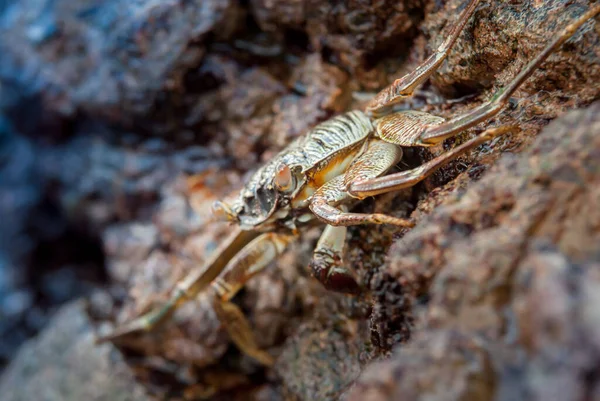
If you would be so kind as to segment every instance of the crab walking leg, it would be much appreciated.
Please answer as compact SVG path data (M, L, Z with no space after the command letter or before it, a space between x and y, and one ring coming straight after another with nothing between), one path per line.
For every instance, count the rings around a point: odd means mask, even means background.
M98 338L96 342L112 341L131 334L149 331L166 320L181 304L194 297L203 290L207 288L210 284L225 268L230 260L251 241L258 236L260 232L246 231L237 228L211 256L200 269L194 270L186 277L176 285L167 301L140 317L115 329L111 334Z
M385 173L400 160L402 153L401 148L392 144L379 140L372 140L363 154L356 159L344 174L329 181L319 188L311 198L309 207L316 217L332 226L347 226L365 224L389 224L406 227L411 227L415 224L409 220L377 213L368 214L356 213L349 213L335 206L350 197L345 188L352 182L368 180L379 176Z
M280 255L284 251L288 244L292 242L295 236L286 234L264 233L248 244L232 258L223 271L211 284L211 287L221 301L229 301L245 284L250 279L260 272Z
M474 11L480 0L471 0L455 24L451 29L446 40L442 44L436 51L412 72L396 80L389 86L378 93L371 101L366 108L366 111L375 117L381 116L388 113L391 109L393 105L399 102L404 98L412 95L415 89L427 79L440 66L447 56L452 47L460 35L466 23Z
M348 191L350 195L360 199L402 189L411 187L423 180L445 164L471 149L498 136L517 129L513 126L501 126L503 127L492 128L487 130L466 142L439 156L420 166L413 169L365 181L354 182L349 186Z
M559 33L553 41L540 53L505 87L496 92L490 101L460 117L448 121L435 127L431 127L422 132L419 139L420 145L434 145L450 137L454 136L468 128L488 119L501 111L507 103L512 94L518 89L523 82L527 80L540 65L544 61L578 30L584 23L595 16L600 13L600 5L596 5L585 13Z
M254 337L251 326L240 308L232 302L224 301L214 303L215 311L219 319L224 325L231 339L242 352L251 357L263 365L268 366L273 365L273 357L267 352L260 349Z
M351 272L343 266L342 259L347 231L347 227L343 226L335 226L327 225L324 230L315 248L310 266L314 276L323 284L326 289L338 292L353 294L360 292L360 288Z
M219 318L226 328L231 338L241 351L265 365L269 365L273 362L270 355L258 347L249 323L240 308L229 301L245 284L250 279L259 273L280 255L295 237L291 235L267 233L255 239L240 251L229 263L221 275L211 283L211 288L215 294L215 310Z

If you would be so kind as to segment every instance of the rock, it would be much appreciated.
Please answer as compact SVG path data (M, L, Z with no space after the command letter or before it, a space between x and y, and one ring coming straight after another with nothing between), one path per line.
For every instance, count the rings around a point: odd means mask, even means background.
M378 279L401 284L403 298L412 306L404 310L415 317L412 340L397 349L389 360L369 367L359 379L348 400L394 400L401 396L411 399L532 399L583 400L596 389L597 383L586 379L599 369L598 323L600 315L593 300L599 290L598 269L600 262L597 246L600 240L600 215L598 211L600 174L600 103L586 109L570 112L544 129L533 145L520 155L505 155L480 181L452 194L416 227L390 249L389 263Z
M120 137L103 125L90 125L83 128L84 132L58 145L38 150L37 168L44 182L52 183L53 190L49 195L51 199L66 216L69 221L87 225L91 231L97 232L113 222L148 218L153 212L158 202L169 192L169 188L180 176L201 173L211 168L227 165L227 160L212 154L205 148L191 145L185 148L181 148L157 138L149 140L142 140L128 132L121 133Z
M41 336L25 344L0 378L0 392L4 401L23 401L35 399L43 401L98 400L133 401L148 401L146 390L135 381L135 374L128 366L119 352L110 344L99 346L94 344L95 333L81 301L65 305L54 317Z
M35 152L30 141L15 134L9 123L0 116L0 218L2 222L0 226L0 366L10 360L19 344L29 336L29 327L24 327L22 318L32 307L34 295L28 285L27 271L21 267L27 262L36 244L36 240L28 231L29 220L40 200L42 195L35 169Z
M413 68L440 44L465 1L308 2L304 1L197 2L111 1L98 4L30 0L2 8L0 50L7 55L0 64L0 109L10 116L20 143L27 143L28 154L12 153L14 177L0 176L17 198L0 194L0 211L12 218L10 227L0 227L0 234L36 250L30 261L24 247L9 246L10 265L0 260L1 271L31 272L17 284L7 279L11 311L35 310L45 318L53 308L32 295L67 287L85 289L68 271L89 272L88 262L105 267L103 281L109 291L96 291L91 298L93 320L114 323L141 313L148 305L162 299L178 278L203 262L229 230L207 219L211 202L238 190L247 175L297 136L336 113L363 106L369 95ZM260 366L234 348L206 298L192 301L160 330L120 345L136 378L155 399L326 399L406 395L457 398L543 398L545 389L568 391L579 386L581 376L592 395L596 374L588 355L596 355L594 341L574 339L595 337L595 277L590 273L598 258L588 252L595 240L593 198L582 200L591 189L553 184L577 178L585 168L565 165L585 155L585 118L598 107L565 118L566 131L559 135L555 124L535 148L528 148L549 121L600 98L598 31L587 26L544 64L500 115L431 150L407 149L398 169L414 167L491 126L518 125L520 129L463 155L412 189L365 200L355 210L389 213L418 220L414 230L367 226L350 228L345 263L355 270L366 291L357 298L328 293L310 277L306 268L319 233L312 229L270 268L252 280L234 300L249 318L261 346L278 359L273 369ZM537 53L568 21L588 8L588 0L509 3L501 8L492 0L484 0L445 63L410 103L401 104L450 118L480 105ZM565 366L552 354L556 349L576 352ZM94 234L94 252L80 245L85 232ZM589 235L563 235L561 230L582 229L589 222ZM19 320L0 333L0 343L22 325ZM89 256L83 262L72 255L77 251ZM502 157L501 167L486 173ZM356 386L354 380L370 364Z
M29 0L12 4L3 12L0 21L2 63L0 71L0 78L7 87L14 88L19 95L11 99L7 98L10 93L4 93L0 103L12 107L22 107L19 103L39 99L45 112L52 112L70 117L80 110L118 120L128 119L131 115L146 115L161 91L174 87L187 69L198 64L204 52L200 43L219 24L220 34L227 35L227 14L231 6L229 1L162 2L153 0L132 3L120 0L112 0L99 5L92 1L69 1Z
M358 376L361 370L362 354L368 331L364 320L354 319L337 320L336 316L330 314L327 321L308 322L300 327L286 343L275 368L276 372L282 377L285 394L300 400L325 400L336 399L345 392Z
M425 1L421 0L383 1L374 3L366 1L345 2L341 1L325 2L306 0L288 0L275 2L267 0L255 0L251 2L253 13L262 29L266 31L279 31L283 27L298 30L305 30L314 49L318 51L330 52L334 62L348 68L353 72L365 66L367 56L379 53L390 52L397 55L399 51L406 49L396 45L400 41L410 39L415 33Z
M483 88L499 87L507 84L529 61L533 59L554 36L576 18L590 8L593 3L587 0L568 2L560 0L553 0L537 3L526 2L499 7L495 1L483 1L445 63L433 76L432 84L442 92L455 95ZM515 97L533 97L542 109L547 101L560 104L554 110L544 109L544 114L555 113L592 101L598 97L597 80L600 76L598 65L600 57L599 38L596 29L589 23L582 29L541 67L523 86ZM437 12L429 14L423 25L425 35L428 39L427 47L434 50L444 40L443 29L458 13L465 1L452 0ZM560 93L566 91L572 94L561 99ZM540 115L542 110L536 110Z

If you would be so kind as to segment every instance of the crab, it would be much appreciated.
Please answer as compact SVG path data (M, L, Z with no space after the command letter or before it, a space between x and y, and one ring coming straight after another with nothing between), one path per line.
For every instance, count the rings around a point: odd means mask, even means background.
M413 221L378 213L355 213L348 211L362 199L410 187L427 177L442 166L465 152L513 129L506 126L491 128L416 168L386 175L403 157L403 147L428 147L436 145L498 114L507 104L511 96L534 71L587 21L600 13L600 5L594 6L565 28L504 88L497 91L489 101L463 115L448 120L422 111L410 110L396 111L393 106L414 94L417 87L430 77L443 62L478 5L479 0L470 0L457 20L450 28L447 38L436 51L412 72L395 81L375 96L364 110L355 110L334 117L320 124L293 142L253 174L232 203L218 201L212 206L215 218L238 225L235 232L217 249L205 264L176 285L167 301L149 312L121 326L99 341L114 340L139 332L148 331L166 320L181 304L205 291L210 292L217 315L240 350L263 364L272 364L272 356L258 347L250 326L240 309L231 300L247 281L262 271L284 251L306 228L321 224L325 227L317 243L310 266L314 276L329 290L353 294L360 292L360 287L351 271L342 262L347 226L366 224L389 224L404 227L413 227Z

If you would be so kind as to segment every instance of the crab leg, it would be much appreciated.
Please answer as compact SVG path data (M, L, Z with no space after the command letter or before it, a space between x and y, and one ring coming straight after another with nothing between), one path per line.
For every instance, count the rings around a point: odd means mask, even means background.
M315 248L310 266L314 276L323 284L326 289L334 291L353 294L358 293L360 289L352 273L343 265L342 260L347 231L347 227L343 226L335 226L327 225L324 230Z
M115 329L115 331L107 336L99 337L96 341L99 343L107 341L112 341L131 334L148 331L168 319L179 306L188 300L193 298L200 292L209 286L212 281L220 274L234 256L251 241L261 233L250 231L245 231L237 229L211 256L200 269L194 270L185 278L176 285L167 301L163 304L158 306L147 313Z
M559 33L553 41L540 53L512 80L507 87L501 89L494 94L490 101L478 107L464 115L446 122L434 127L429 127L421 133L419 140L420 144L427 145L431 145L436 144L490 118L500 112L507 103L509 99L525 80L530 77L533 73L540 65L544 61L578 30L584 23L595 16L600 13L600 5L596 5L585 13Z
M322 221L332 226L348 226L366 224L390 224L402 226L410 225L408 221L383 214L375 213L369 214L345 212L336 205L349 197L345 190L344 180L344 176L339 176L322 185L312 197L309 207L316 217Z
M295 237L291 235L271 233L265 233L256 238L248 244L232 258L223 271L211 284L212 289L221 301L230 301L235 295L245 284L250 279L260 272L280 255Z
M231 338L241 351L265 365L271 365L273 361L268 353L260 349L255 339L249 323L240 309L230 301L245 284L250 279L259 273L280 255L295 237L291 235L266 233L253 240L234 257L220 276L212 282L211 288L216 295L214 305L219 318L226 328Z
M413 137L412 132L408 132L407 113L401 112L389 115L379 120L376 125L380 136L388 141L407 146L432 146L469 128L493 116L502 110L511 96L519 87L539 66L545 59L568 39L588 20L600 13L600 6L595 6L569 25L533 60L518 74L508 86L498 91L490 101L462 116L446 122L431 124L423 119L416 124L423 130ZM394 174L383 177L354 182L349 185L348 190L351 196L362 198L410 187L425 178L438 168L467 150L508 131L513 128L500 127L488 130L445 154L415 169ZM408 142L400 144L400 140ZM409 128L414 131L416 126Z
M492 128L487 130L466 142L460 145L420 166L413 169L365 181L352 182L348 188L349 195L360 199L406 188L412 187L430 175L445 164L471 149L498 136L515 129L515 127L509 126L501 126L503 127Z
M404 98L412 95L415 89L427 79L440 66L447 56L479 2L479 0L471 0L455 24L451 28L447 38L437 50L412 72L396 80L389 86L378 93L371 101L366 108L367 113L375 117L381 116L388 113L391 109L393 105L399 102Z
M369 180L385 173L401 159L402 152L400 147L383 141L374 139L370 142L366 151L354 161L345 174L332 179L319 188L311 198L309 208L319 219L333 226L347 226L365 224L391 224L410 228L414 223L409 220L378 213L365 214L361 213L349 213L335 206L350 197L346 189L351 182Z

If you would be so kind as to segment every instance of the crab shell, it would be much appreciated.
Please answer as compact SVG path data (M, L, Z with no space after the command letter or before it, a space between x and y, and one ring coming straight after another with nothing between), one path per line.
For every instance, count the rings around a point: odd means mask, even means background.
M306 135L298 138L262 167L254 173L231 205L218 201L213 206L213 212L217 218L237 223L244 230L269 231L280 225L294 230L298 224L308 222L313 218L307 208L310 198L318 188L333 178L343 173L362 150L367 138L373 130L373 126L368 116L360 111L352 111L333 118L316 126Z

